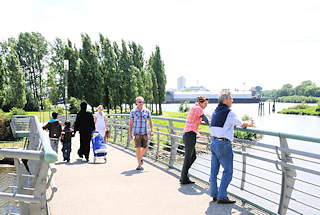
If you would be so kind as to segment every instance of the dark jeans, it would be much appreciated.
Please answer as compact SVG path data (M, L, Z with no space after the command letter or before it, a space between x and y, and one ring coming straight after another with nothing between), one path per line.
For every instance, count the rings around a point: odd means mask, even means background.
M63 146L61 150L63 154L64 160L70 160L71 147L71 143L63 143Z
M182 169L180 181L183 182L187 182L185 181L189 180L188 175L189 168L190 168L196 159L196 152L195 148L196 140L196 133L195 133L191 131L189 132L184 133L183 137L183 141L185 146L185 153L183 167Z

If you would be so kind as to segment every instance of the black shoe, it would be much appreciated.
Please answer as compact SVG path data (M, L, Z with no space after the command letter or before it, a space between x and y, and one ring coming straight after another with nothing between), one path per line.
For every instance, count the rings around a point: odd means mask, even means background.
M138 170L142 170L144 169L140 166L139 166L135 169Z
M214 202L217 201L217 197L213 197L212 199Z
M234 204L236 201L228 199L228 197L224 199L222 199L217 201L217 203L222 204Z
M70 161L70 159L67 159L67 163L71 162Z

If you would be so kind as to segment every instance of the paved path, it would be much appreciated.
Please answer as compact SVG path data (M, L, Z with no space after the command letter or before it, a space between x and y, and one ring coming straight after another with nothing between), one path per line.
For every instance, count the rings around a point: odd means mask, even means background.
M93 164L93 154L90 155L90 162L88 163L79 160L76 154L78 147L79 138L78 133L73 140L71 162L68 164L62 161L61 151L59 151L59 160L56 165L58 171L55 175L55 181L58 187L58 191L49 205L52 215L102 215L106 214L119 215L196 215L207 214L224 215L239 214L243 215L250 214L264 214L258 212L252 208L245 206L241 206L241 202L237 200L236 205L222 205L212 202L208 194L208 186L198 182L193 185L185 185L181 186L179 183L179 173L147 158L144 159L144 171L136 171L136 161L134 153L112 144L108 144L108 162L105 164L102 158L97 161L102 163Z

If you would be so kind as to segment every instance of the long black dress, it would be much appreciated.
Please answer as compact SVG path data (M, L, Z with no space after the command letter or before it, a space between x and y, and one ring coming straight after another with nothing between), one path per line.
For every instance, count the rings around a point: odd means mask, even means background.
M78 151L78 155L82 158L84 155L88 162L89 159L91 135L95 128L93 116L91 113L86 111L86 109L82 109L78 112L74 126L74 130L80 132L80 147Z

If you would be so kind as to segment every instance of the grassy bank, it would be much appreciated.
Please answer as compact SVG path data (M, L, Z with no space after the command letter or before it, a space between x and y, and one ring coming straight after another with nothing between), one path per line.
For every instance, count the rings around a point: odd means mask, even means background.
M305 115L309 115L320 116L320 106L319 102L317 106L311 106L304 103L298 105L284 109L277 113L288 114Z

